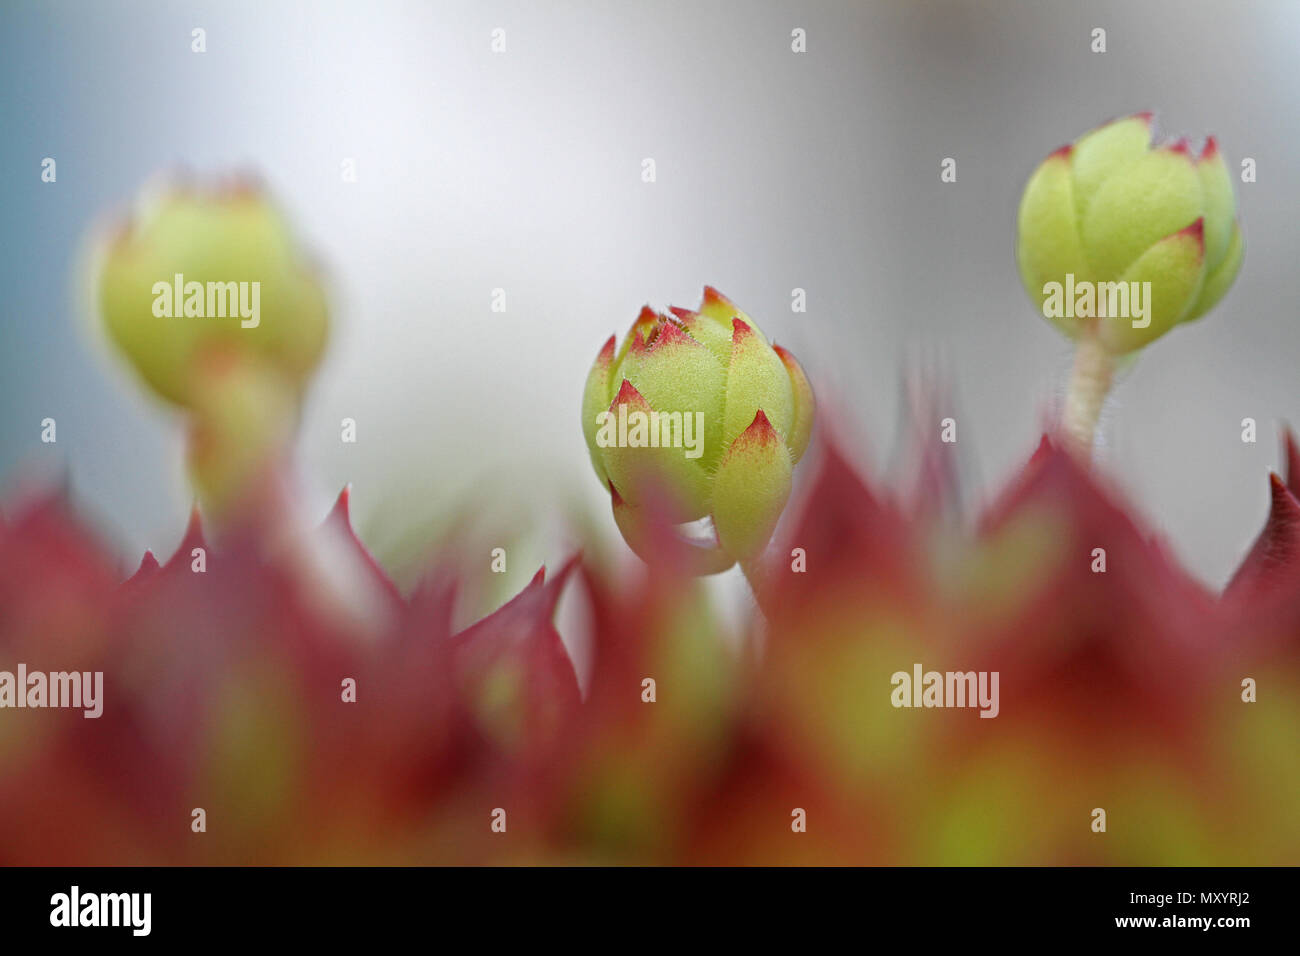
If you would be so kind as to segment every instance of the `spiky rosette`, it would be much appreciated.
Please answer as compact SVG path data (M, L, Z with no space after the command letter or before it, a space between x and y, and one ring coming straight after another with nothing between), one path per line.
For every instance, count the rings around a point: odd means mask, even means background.
M1296 454L1273 486L1273 514L1225 595L1203 589L1144 531L1131 509L1073 456L1046 440L969 533L934 539L934 526L861 477L834 443L827 441L777 543L804 556L768 576L766 645L738 655L686 565L658 558L632 579L582 559L532 583L496 613L457 633L451 626L455 579L433 575L404 597L350 530L346 494L305 547L347 570L348 588L321 588L295 567L303 548L267 551L237 537L213 546L195 517L173 556L122 575L59 497L44 499L0 522L0 670L103 672L103 716L33 707L0 710L0 861L7 863L441 863L504 862L739 863L1288 863L1300 852L1292 799L1300 774L1292 738L1300 697L1300 553L1294 549ZM913 669L1000 674L997 706L899 708L890 676ZM552 621L560 594L576 584L590 615L590 657L576 670ZM1112 824L1103 838L1088 826L1093 808L1105 808ZM190 830L193 809L206 810L208 834ZM660 534L648 546L672 550L677 542ZM1246 681L1258 686L1259 705L1246 700Z

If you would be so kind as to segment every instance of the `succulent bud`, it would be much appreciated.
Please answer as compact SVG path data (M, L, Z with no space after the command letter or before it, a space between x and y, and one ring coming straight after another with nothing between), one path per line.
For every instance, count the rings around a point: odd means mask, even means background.
M1065 334L1075 339L1094 338L1109 355L1121 355L1142 348L1177 325L1198 318L1215 305L1236 278L1244 252L1229 172L1213 137L1196 156L1183 139L1152 146L1152 114L1143 113L1108 123L1051 154L1030 177L1019 206L1017 255L1022 282L1030 296ZM1145 302L1135 304L1128 293L1145 296ZM1122 296L1128 307L1116 310Z
M293 437L303 390L323 351L329 328L323 285L292 238L286 221L258 189L244 182L224 188L202 192L186 187L173 188L151 201L136 220L113 235L103 247L95 280L100 316L108 336L155 395L185 410L189 418L189 467L199 496L217 512L225 512L246 499L253 483L270 469Z
M789 495L792 470L810 441L815 406L812 390L799 364L787 350L772 346L751 318L713 288L706 287L700 310L673 309L666 316L644 307L619 350L613 336L605 343L588 377L582 408L584 434L597 476L608 487L619 528L633 550L647 558L648 507L661 507L668 519L680 523L711 517L717 540L693 552L692 571L710 574L758 557L769 539Z
M198 191L185 187L171 189L148 205L141 216L107 242L95 285L102 322L109 336L152 391L169 402L192 409L201 401L196 391L205 382L199 367L217 358L224 362L253 359L300 392L319 360L327 338L328 322L323 286L293 240L285 220L258 189L243 182L222 190Z
M1067 393L1062 426L1072 450L1086 458L1091 452L1096 426L1119 356L1135 352L1178 325L1202 316L1224 295L1240 268L1244 251L1228 169L1213 137L1195 157L1184 139L1153 147L1150 112L1110 122L1051 154L1030 177L1019 206L1017 256L1022 283L1047 318L1077 343L1075 363Z

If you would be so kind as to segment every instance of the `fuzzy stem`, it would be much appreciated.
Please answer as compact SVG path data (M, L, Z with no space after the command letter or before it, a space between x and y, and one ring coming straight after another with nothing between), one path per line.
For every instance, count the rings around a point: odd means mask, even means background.
M1066 437L1073 451L1086 461L1091 457L1098 420L1113 379L1114 361L1096 335L1086 334L1079 339L1066 396L1062 425Z

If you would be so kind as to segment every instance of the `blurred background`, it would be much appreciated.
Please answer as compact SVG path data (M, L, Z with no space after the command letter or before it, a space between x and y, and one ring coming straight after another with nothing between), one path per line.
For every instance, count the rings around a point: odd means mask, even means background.
M1037 314L1017 282L1013 248L1016 204L1027 176L1045 154L1110 117L1153 108L1163 133L1216 134L1232 169L1254 157L1259 181L1236 186L1248 253L1236 286L1211 315L1150 347L1114 393L1104 427L1104 464L1186 565L1212 587L1222 585L1262 525L1279 421L1300 421L1296 376L1300 185L1299 4L1291 2L800 2L352 2L44 2L7 2L0 11L0 195L4 240L0 264L0 488L59 475L133 568L144 548L170 554L189 514L179 419L134 389L85 316L80 275L92 232L122 213L143 184L182 166L202 175L247 168L261 175L331 275L335 332L301 424L299 466L319 515L348 481L359 534L390 565L408 558L424 524L468 501L488 502L499 518L577 505L615 537L607 497L591 472L577 417L583 378L606 336L625 333L641 304L696 306L703 283L715 284L800 358L823 401L851 427L873 474L886 474L898 451L901 383L908 368L937 369L950 384L970 504L985 502L1032 451L1069 368L1068 345ZM511 556L511 586L564 554L559 532L540 531ZM41 444L40 421L57 419L58 444ZM1240 441L1242 418L1259 421L1258 444ZM357 444L340 442L341 418L357 420ZM957 160L957 182L939 181L943 158ZM43 158L57 160L57 183L41 182ZM206 53L191 52L191 30L206 30ZM806 290L807 313L791 312L793 289ZM1106 54L1090 51L1096 27L1106 29ZM806 30L806 53L791 52L793 29ZM642 181L644 159L655 160L655 182ZM505 312L492 311L495 289L505 290Z

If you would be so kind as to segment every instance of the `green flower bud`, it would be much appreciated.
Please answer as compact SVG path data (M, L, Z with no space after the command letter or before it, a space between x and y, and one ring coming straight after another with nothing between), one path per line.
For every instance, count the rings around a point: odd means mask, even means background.
M289 388L300 393L322 354L329 328L323 286L294 242L284 219L257 189L242 182L228 189L204 192L184 188L172 189L153 201L138 219L112 237L103 248L95 285L99 309L107 334L153 392L168 401L192 410L202 403L197 391L208 379L199 372L204 364L247 361L277 374Z
M699 312L673 308L671 316L643 309L617 353L612 335L601 351L588 377L582 404L584 434L597 476L609 488L616 520L631 548L649 558L647 511L653 501L675 523L711 517L717 540L710 547L692 549L693 573L713 573L758 556L769 540L789 495L792 470L810 441L815 407L812 390L800 366L788 351L771 345L749 316L708 286Z
M254 506L276 469L283 466L296 424L303 391L323 351L329 328L323 285L292 238L286 221L255 186L238 183L226 189L197 191L186 187L171 189L147 204L142 214L102 245L94 281L100 316L108 336L153 393L186 411L189 438L188 461L191 478L202 502L218 520Z
M1017 255L1022 283L1046 316L1071 338L1096 340L1108 355L1117 356L1142 348L1177 325L1197 318L1213 307L1231 285L1241 265L1244 249L1228 169L1212 137L1198 156L1193 156L1185 139L1152 147L1150 113L1110 122L1051 154L1030 177L1019 206Z

